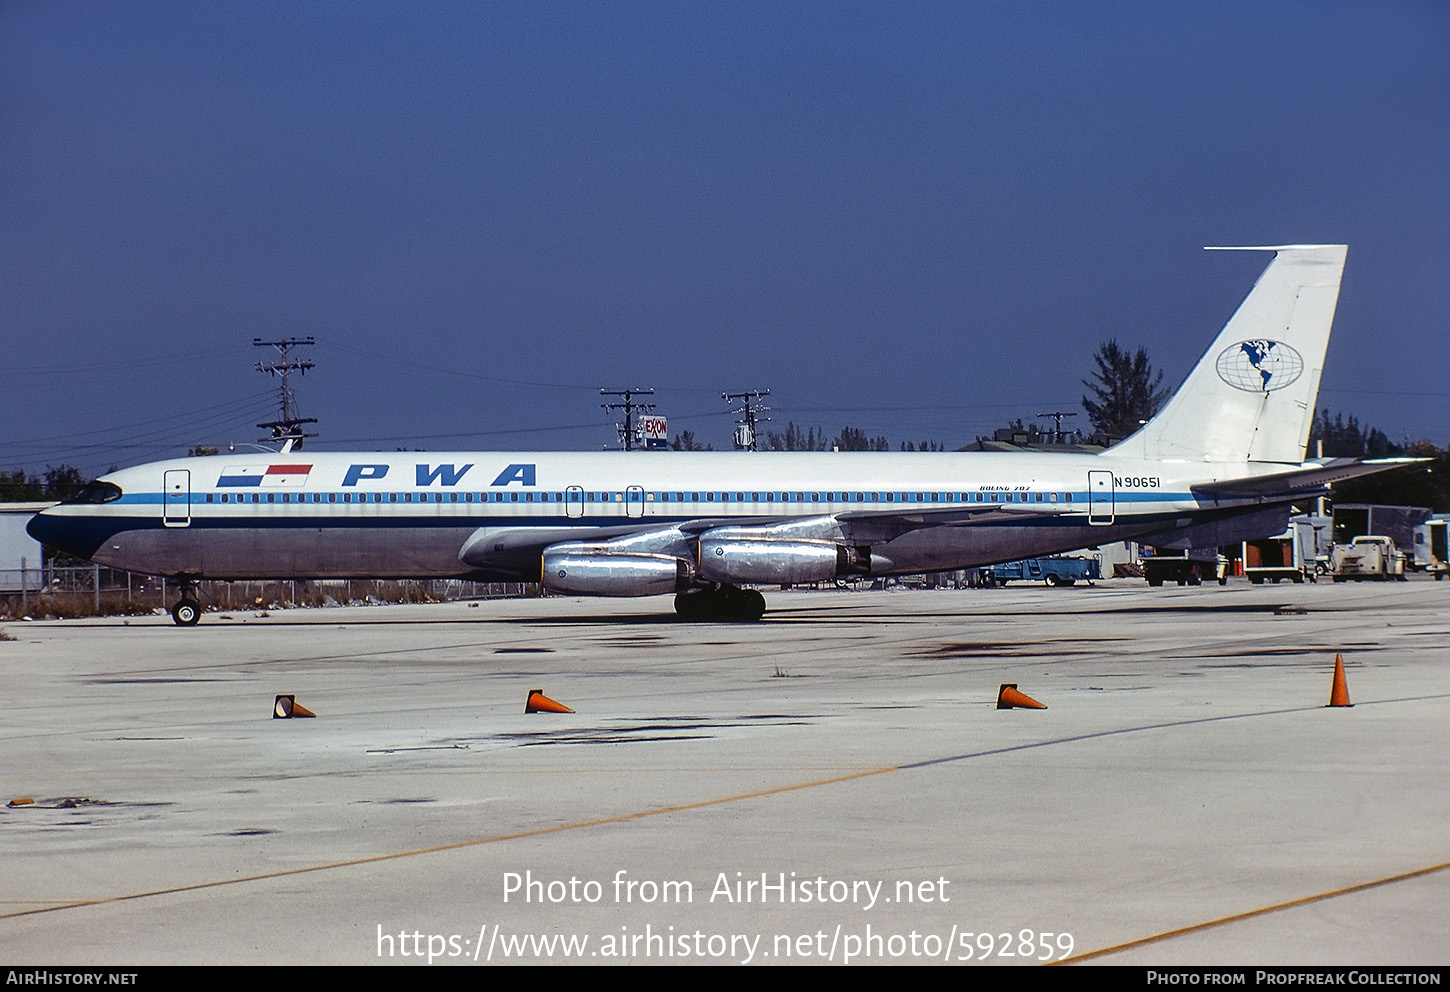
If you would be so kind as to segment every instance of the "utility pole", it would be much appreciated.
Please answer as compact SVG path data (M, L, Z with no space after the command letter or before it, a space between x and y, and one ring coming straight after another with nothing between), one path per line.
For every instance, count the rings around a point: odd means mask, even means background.
M758 451L758 440L756 432L757 419L769 422L770 418L762 418L757 415L771 409L760 404L764 397L769 395L770 389L736 393L722 393L722 397L728 404L741 403L741 407L732 407L731 412L739 417L733 443L738 450ZM752 407L752 400L757 405Z
M622 397L622 402L600 404L605 411L624 410L624 423L618 426L619 437L624 444L626 450L634 451L635 431L634 419L636 412L648 412L655 409L655 404L634 402L634 397L638 395L654 395L653 387L646 389L637 387L632 389L614 390L600 389L600 395Z
M1054 411L1036 414L1037 417L1050 417L1054 418L1055 422L1054 443L1063 444L1062 423L1063 417L1077 416L1076 412Z
M306 370L314 367L314 363L308 360L293 360L289 353L292 348L299 346L311 346L316 343L313 337L292 338L276 341L265 341L254 337L253 346L275 348L281 355L281 362L258 363L255 370L281 377L281 417L275 421L259 423L258 427L271 429L271 436L259 440L283 443L281 451L285 453L302 447L304 438L318 436L314 433L303 433L300 428L305 424L317 422L316 418L299 418L295 416L294 401L290 386L289 373L294 370L304 375Z

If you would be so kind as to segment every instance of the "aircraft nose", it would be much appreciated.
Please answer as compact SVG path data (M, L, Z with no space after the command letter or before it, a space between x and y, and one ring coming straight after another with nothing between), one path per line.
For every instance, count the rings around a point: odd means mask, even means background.
M94 543L85 541L83 536L68 518L55 515L46 510L33 516L26 526L26 531L34 539L45 546L82 559L89 558L95 549Z
M42 512L33 516L26 526L26 531L35 541L55 547L52 541L54 533L54 522Z

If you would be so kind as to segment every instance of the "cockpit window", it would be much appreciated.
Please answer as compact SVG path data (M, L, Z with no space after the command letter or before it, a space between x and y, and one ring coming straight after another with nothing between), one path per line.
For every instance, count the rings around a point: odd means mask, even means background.
M73 497L63 502L70 504L100 504L112 502L121 498L122 490L113 483L98 481L93 481L85 486Z

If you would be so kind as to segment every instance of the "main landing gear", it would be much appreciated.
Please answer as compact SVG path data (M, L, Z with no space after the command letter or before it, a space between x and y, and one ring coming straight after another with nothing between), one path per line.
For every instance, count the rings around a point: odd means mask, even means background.
M675 608L679 617L686 620L755 622L761 618L767 605L762 594L752 589L743 589L726 583L715 587L706 587L677 594L675 598Z
M181 597L170 611L175 624L179 626L193 626L200 622L202 607L198 599L198 584L194 581L181 581Z

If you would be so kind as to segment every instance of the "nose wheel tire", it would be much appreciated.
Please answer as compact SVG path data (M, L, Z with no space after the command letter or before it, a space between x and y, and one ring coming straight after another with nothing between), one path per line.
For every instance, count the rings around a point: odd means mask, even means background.
M180 599L171 610L171 614L176 625L181 626L194 626L199 622L202 610L199 602L189 599Z

